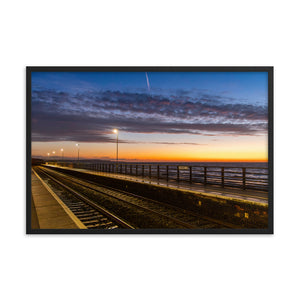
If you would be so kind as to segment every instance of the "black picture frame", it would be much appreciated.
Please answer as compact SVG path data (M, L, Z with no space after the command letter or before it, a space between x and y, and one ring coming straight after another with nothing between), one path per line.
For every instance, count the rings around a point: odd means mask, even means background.
M106 67L58 66L28 66L26 69L26 233L29 234L273 234L274 230L274 219L273 214L274 210L273 193L273 137L274 135L273 106L274 101L273 96L273 66L232 66L194 67L186 66L188 67L179 66L175 67L151 66L146 66ZM135 230L127 229L104 230L102 229L89 230L75 229L31 229L31 200L32 196L31 189L31 95L31 76L32 72L75 72L81 72L267 72L268 74L268 169L269 173L268 202L268 228L219 229L133 229Z

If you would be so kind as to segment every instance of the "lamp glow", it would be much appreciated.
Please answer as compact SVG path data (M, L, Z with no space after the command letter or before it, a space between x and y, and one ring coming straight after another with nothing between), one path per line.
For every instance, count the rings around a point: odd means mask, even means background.
M79 143L77 143L76 146L78 149L78 159L77 159L79 162Z
M113 132L117 135L116 138L116 168L118 171L118 129L114 129Z

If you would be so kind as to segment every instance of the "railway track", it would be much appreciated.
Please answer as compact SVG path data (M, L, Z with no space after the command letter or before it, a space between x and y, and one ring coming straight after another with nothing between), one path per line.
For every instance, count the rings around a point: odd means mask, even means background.
M192 212L167 204L162 203L154 200L116 189L98 184L69 175L59 172L39 167L39 171L53 180L58 184L62 184L83 196L91 202L101 207L126 221L128 224L132 224L132 228L187 228L191 229L202 228L232 228L232 224L226 224L217 220L201 216Z
M79 220L89 229L108 229L125 228L134 229L134 227L119 218L98 205L83 195L59 181L45 172L39 169L35 169L39 174L47 183L49 185L57 191L63 201Z

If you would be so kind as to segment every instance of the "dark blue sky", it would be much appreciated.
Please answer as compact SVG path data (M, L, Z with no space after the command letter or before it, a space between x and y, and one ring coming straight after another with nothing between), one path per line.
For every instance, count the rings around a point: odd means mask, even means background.
M267 72L184 72L147 72L150 84L150 92L153 94L161 94L168 95L185 91L195 95L197 91L226 96L236 98L234 103L240 102L252 104L267 105L267 80ZM32 85L33 89L48 89L73 93L95 90L104 90L140 92L148 92L146 77L145 72L32 72Z

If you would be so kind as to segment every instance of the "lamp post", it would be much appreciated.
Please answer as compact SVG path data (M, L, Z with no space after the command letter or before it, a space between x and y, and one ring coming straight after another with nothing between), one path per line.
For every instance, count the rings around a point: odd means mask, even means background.
M118 168L118 131L119 130L115 129L113 131L116 135L116 165Z
M50 153L47 153L48 158L48 162L49 160Z
M79 144L77 142L76 146L78 150L78 162L79 160Z
M63 159L64 151L63 153L64 149L62 147L61 151L62 157L62 161Z

